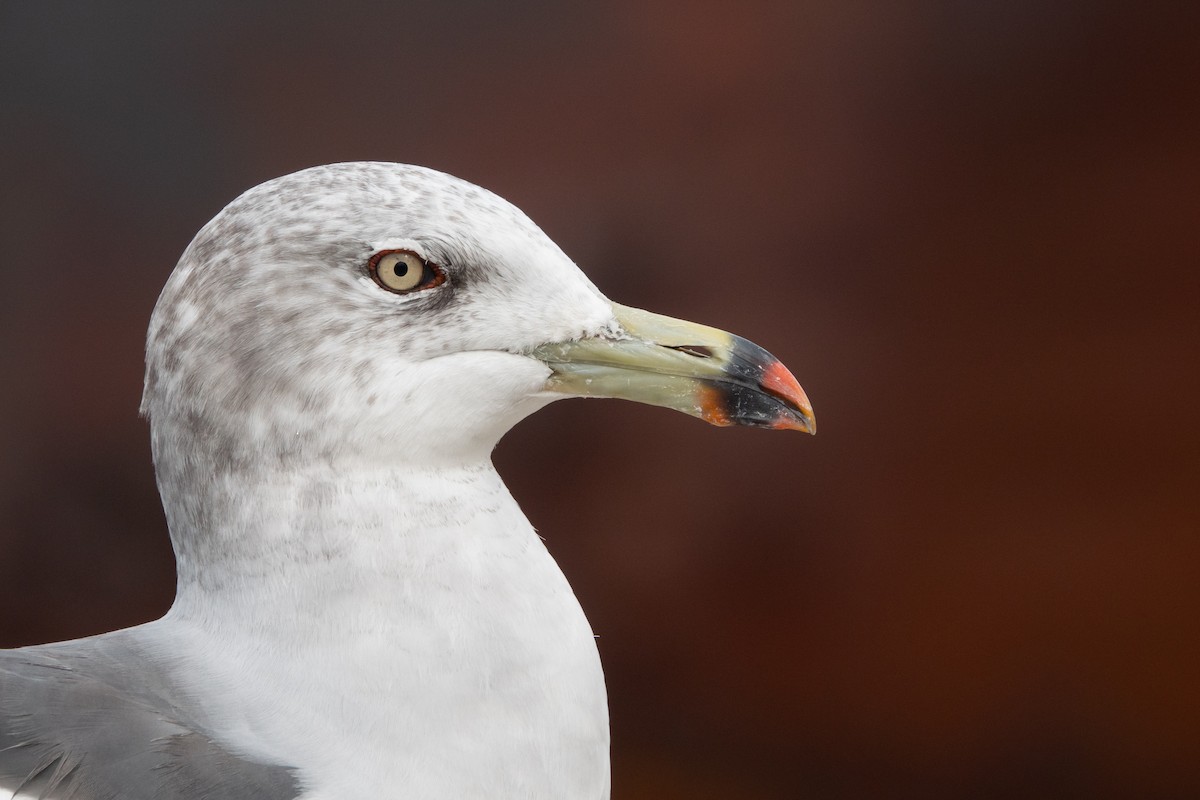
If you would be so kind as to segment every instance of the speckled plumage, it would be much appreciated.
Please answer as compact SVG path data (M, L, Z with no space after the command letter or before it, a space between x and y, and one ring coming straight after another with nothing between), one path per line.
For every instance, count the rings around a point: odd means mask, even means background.
M519 353L547 341L593 334L611 321L609 305L567 258L521 211L493 194L442 173L407 165L355 163L317 167L263 184L243 194L197 234L165 287L150 325L143 411L151 419L160 490L197 518L190 525L170 519L176 553L189 553L221 529L214 519L220 504L192 505L185 490L210 475L237 475L267 463L284 472L294 463L372 457L427 463L443 460L457 445L464 426L435 407L415 406L413 374L423 380L454 378L437 370L436 358L463 352ZM410 245L450 272L450 280L436 291L399 297L381 292L364 273L364 265L374 250L393 245ZM486 453L503 431L489 429L481 447ZM221 557L238 557L223 540ZM479 456L480 443L470 443L470 459ZM403 416L402 427L378 418Z

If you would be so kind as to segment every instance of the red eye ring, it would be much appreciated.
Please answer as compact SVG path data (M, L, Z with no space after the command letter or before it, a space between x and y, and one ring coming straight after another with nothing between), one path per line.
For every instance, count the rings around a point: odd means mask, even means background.
M368 261L368 270L375 283L385 290L397 294L407 294L433 288L445 282L447 276L440 266L424 258L414 251L406 249L390 249L377 252Z

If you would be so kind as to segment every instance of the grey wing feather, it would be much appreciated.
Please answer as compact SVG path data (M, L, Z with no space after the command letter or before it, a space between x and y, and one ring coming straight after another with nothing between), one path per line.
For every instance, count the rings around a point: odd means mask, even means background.
M127 631L79 641L12 650L0 650L0 798L7 800L6 792L50 800L291 800L300 794L294 770L287 766L259 763L231 753L199 727L183 707L169 670L148 656Z

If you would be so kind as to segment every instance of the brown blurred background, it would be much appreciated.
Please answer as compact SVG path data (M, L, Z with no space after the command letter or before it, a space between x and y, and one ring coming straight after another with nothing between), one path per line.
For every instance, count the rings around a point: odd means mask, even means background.
M1200 797L1200 440L1194 407L1200 394L1200 15L1195 4L1062 1L568 3L400 2L82 2L5 0L0 6L0 513L0 647L87 635L156 618L172 600L173 565L138 407L144 332L156 294L192 233L239 192L267 178L321 162L377 158L430 165L484 185L524 208L615 300L732 329L766 346L790 365L812 397L821 425L817 438L709 428L680 414L615 402L562 402L524 423L501 444L495 460L573 583L598 633L611 691L615 796L622 800L925 797Z

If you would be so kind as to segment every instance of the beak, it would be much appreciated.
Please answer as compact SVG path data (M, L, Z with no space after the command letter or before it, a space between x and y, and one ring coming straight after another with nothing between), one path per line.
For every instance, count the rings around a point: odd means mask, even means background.
M768 352L745 339L720 330L613 303L614 315L621 329L614 333L572 341L549 343L536 348L529 354L545 363L553 370L545 389L572 396L620 398L675 409L720 426L737 425L816 432L813 410L801 386L783 364Z

